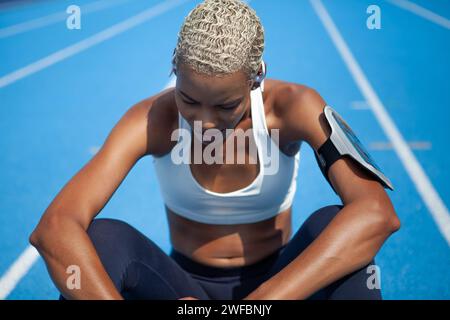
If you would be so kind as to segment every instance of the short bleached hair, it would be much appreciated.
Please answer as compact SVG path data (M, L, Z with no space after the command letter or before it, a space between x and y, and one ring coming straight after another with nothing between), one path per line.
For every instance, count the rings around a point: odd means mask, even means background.
M187 65L197 73L212 76L220 76L243 70L251 80L255 77L261 65L264 48L264 29L255 11L247 4L240 0L205 0L196 6L185 19L178 34L178 39L172 61L173 65L176 69L181 63Z

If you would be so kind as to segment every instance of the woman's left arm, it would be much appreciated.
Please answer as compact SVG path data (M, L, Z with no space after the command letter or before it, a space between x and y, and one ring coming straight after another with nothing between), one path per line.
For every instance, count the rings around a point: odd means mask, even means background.
M380 183L376 181L359 166L355 161L348 158L340 158L329 168L328 175L331 183L340 197L344 206L336 216L315 240L298 256L277 274L265 282L244 299L305 299L320 289L338 280L348 274L367 265L374 257L382 245L389 236L400 228L400 223L389 197ZM285 106L283 117L285 125L284 131L291 135L292 141L305 141L316 151L326 141L330 134L330 129L324 117L323 110L326 103L314 90L302 86L292 85L286 91L283 98Z

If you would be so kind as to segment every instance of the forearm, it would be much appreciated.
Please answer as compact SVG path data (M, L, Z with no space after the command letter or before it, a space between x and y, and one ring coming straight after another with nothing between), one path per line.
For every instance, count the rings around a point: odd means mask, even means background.
M393 231L388 215L383 215L379 213L378 209L362 201L346 205L315 240L296 258L276 275L264 283L245 299L305 299L320 289L332 283L350 273L368 264L376 254L383 243Z
M88 235L81 225L73 221L69 221L60 222L51 226L41 226L34 232L30 239L32 243L37 249L45 261L50 275L55 284L66 299L123 299L115 287L103 266L93 245ZM68 288L67 284L68 277L72 275L67 273L67 268L74 265L78 266L80 271L80 288Z

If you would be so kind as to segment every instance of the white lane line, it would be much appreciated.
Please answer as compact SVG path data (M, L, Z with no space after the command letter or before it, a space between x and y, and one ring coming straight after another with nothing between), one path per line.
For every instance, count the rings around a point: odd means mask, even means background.
M375 141L370 143L369 144L369 149L378 151L391 150L395 148L391 142L381 141ZM407 142L412 151L413 150L417 150L421 151L426 150L431 150L432 148L432 143L429 141L409 141Z
M450 215L448 210L423 169L399 131L391 118L360 67L327 11L320 0L309 0L345 63L361 92L370 105L375 116L384 132L392 144L397 154L436 223L440 231L450 246Z
M5 300L8 296L14 289L20 281L28 272L37 260L39 258L39 254L37 250L33 247L29 245L25 251L21 254L0 279L0 300ZM176 81L176 77L172 76L169 81L164 87L163 90L175 86ZM90 152L97 152L100 147L93 147L89 148Z
M0 29L0 39L8 37L53 24L67 19L68 15L63 9L62 11L51 14L41 17L26 21L13 25L1 28ZM119 5L130 0L100 0L80 7L81 13L82 15L98 11Z
M407 144L412 148L410 149L419 150L431 150L432 148L432 143L429 141L411 141Z
M35 73L61 61L79 53L87 49L141 24L154 17L161 14L170 9L180 5L188 0L169 0L163 2L127 19L93 35L83 40L58 51L28 65L10 73L0 78L0 88L5 87L17 81Z
M29 245L25 251L21 254L0 279L0 300L4 300L16 286L22 278L29 270L37 260L39 256L39 254L35 248Z
M355 110L369 110L371 109L367 102L368 101L352 101L351 104L351 108Z
M431 11L412 2L405 0L387 0L391 3L403 9L411 12L421 17L430 21L447 29L450 29L450 20L447 19Z

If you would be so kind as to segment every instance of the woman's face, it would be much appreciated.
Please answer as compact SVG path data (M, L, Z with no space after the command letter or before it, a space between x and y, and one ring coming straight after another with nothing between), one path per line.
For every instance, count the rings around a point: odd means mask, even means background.
M248 115L250 110L250 91L253 81L249 80L243 71L220 77L200 75L182 64L176 71L177 79L175 93L176 104L180 113L194 129L194 121L201 121L202 134L209 129L218 129L225 135L225 129L234 129L241 119Z

